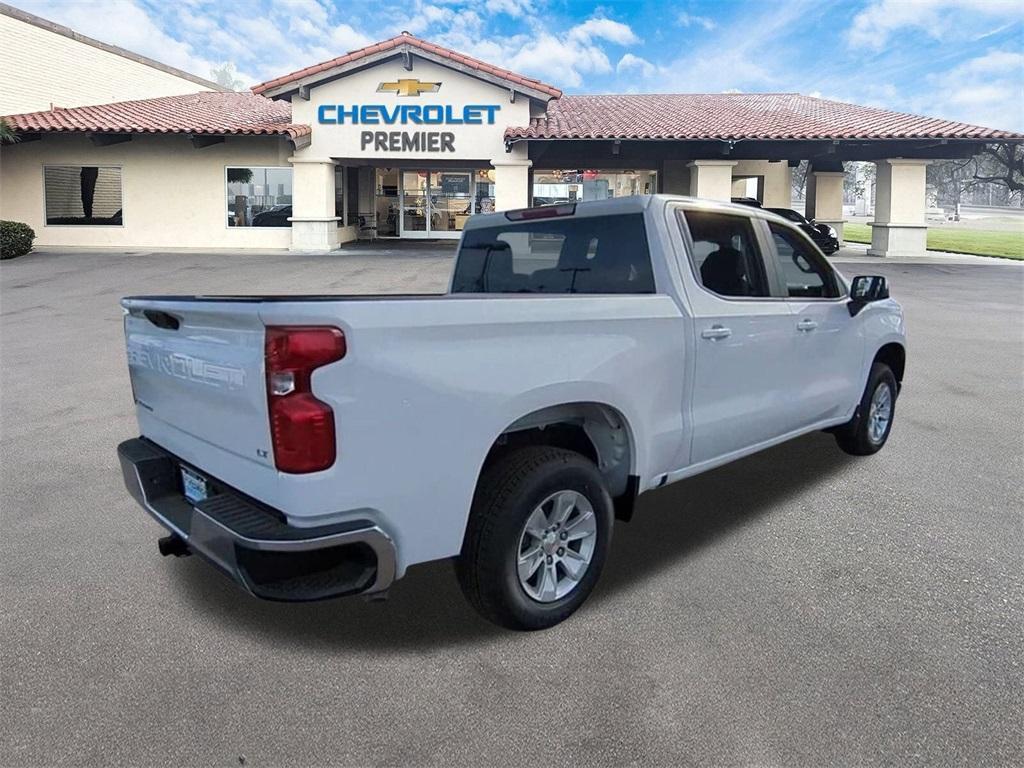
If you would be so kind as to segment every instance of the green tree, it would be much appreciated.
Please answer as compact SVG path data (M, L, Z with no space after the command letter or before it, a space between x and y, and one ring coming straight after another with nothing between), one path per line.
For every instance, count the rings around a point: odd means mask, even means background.
M251 182L253 177L252 169L248 168L229 168L227 172L227 179L228 183L239 183L246 184Z
M13 127L2 118L0 118L0 144L5 144L17 142L20 138Z

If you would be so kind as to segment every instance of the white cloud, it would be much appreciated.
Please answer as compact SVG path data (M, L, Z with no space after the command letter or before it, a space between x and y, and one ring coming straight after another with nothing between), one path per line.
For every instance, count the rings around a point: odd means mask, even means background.
M615 70L605 50L605 44L628 45L639 43L639 39L630 26L598 15L579 23L560 33L552 31L550 23L537 17L524 18L524 32L512 35L483 35L453 23L444 31L431 33L431 38L441 44L505 68L542 79L562 87L575 88L583 85L585 74L608 74Z
M992 50L981 56L969 60L945 73L929 78L929 89L912 104L914 111L998 129L1024 131L1024 54L1019 51Z
M616 66L616 72L620 74L626 74L637 73L644 78L652 76L657 70L656 66L647 60L630 53L625 53Z
M331 43L336 49L334 56L339 56L350 51L365 47L373 43L373 41L370 37L354 28L350 25L345 23L335 24L331 29L329 37Z
M316 0L275 0L276 9L285 9L285 16L299 16L306 19L322 28L327 25L329 16L327 7Z
M715 29L717 25L715 21L709 17L692 14L682 11L677 16L677 23L684 27L699 26L708 31Z
M514 71L528 73L571 87L577 87L583 84L583 73L607 73L612 71L612 66L606 54L600 47L579 41L568 40L545 33L537 37L531 37L522 41L522 45L513 53L504 57L506 66Z
M993 23L1024 19L1024 4L1018 0L874 0L855 17L846 37L851 45L876 50L882 50L896 32L908 29L917 29L936 39L966 39L984 37L993 31L987 28Z
M568 34L569 38L589 42L595 39L602 39L618 45L631 45L641 42L629 25L606 18L596 17L587 20L571 28Z
M599 12L588 18L566 22L547 12L544 0L415 0L402 6L382 3L361 19L357 6L344 5L338 0L178 0L175 4L158 0L105 0L103 13L81 0L22 0L30 11L104 41L115 44L204 77L223 62L233 63L245 87L323 61L406 30L481 59L569 88L581 87L588 76L605 75L616 71L609 50L617 46L632 46L642 42L631 26ZM624 68L634 74L650 72L637 61L625 60ZM512 25L512 33L497 31Z
M530 14L534 12L534 6L531 0L491 0L487 4L488 10L493 14L503 13L515 18Z
M175 38L164 31L143 7L133 0L114 0L105 4L101 14L95 6L75 3L67 4L53 1L30 4L25 10L65 25L87 36L116 45L202 77L209 78L211 69L217 66L216 62L199 54L191 44Z
M811 13L822 11L817 0L793 0L785 5L765 4L758 13L745 16L742 24L735 24L703 34L675 60L658 68L663 75L662 89L671 91L717 93L740 87L751 90L778 90L784 81L780 73L786 62L783 52L791 44L794 28Z

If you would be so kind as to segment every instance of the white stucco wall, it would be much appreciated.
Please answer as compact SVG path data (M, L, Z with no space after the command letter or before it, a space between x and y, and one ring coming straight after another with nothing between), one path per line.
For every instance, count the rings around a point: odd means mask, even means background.
M143 247L284 248L291 244L290 228L227 227L225 172L226 166L289 166L290 146L286 140L270 137L235 137L203 149L194 149L185 136L136 136L129 142L96 148L86 136L44 135L41 140L0 147L0 219L26 222L37 232L36 245ZM43 165L121 166L122 170L123 226L45 225L43 175Z
M213 90L193 81L0 13L0 70L3 74L0 90L0 115L47 110L53 106L74 107ZM115 11L97 8L98 14Z
M876 162L876 222L884 223L925 225L926 199L926 171L928 162L924 160L889 159Z
M732 169L738 162L723 160L697 160L687 164L690 171L690 196L706 199L725 201L730 201L732 190Z
M766 207L774 207L789 208L791 204L792 191L791 186L791 170L785 161L773 162L766 160L739 160L732 170L733 176L759 176L763 178L763 197L762 204ZM740 194L734 186L733 194Z

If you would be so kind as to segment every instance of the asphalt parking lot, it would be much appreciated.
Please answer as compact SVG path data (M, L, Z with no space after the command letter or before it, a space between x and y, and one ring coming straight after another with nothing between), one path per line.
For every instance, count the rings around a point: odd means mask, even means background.
M464 602L447 561L414 567L382 605L355 599L308 605L268 604L251 599L197 558L161 559L154 544L161 532L124 493L113 449L136 433L122 344L119 296L136 293L441 291L450 265L445 255L401 251L327 256L63 252L34 254L0 266L0 480L2 580L0 762L4 765L553 765L1021 765L1024 761L1024 568L1024 264L855 264L847 273L881 272L906 308L911 338L905 387L889 446L874 458L849 458L824 434L810 436L643 497L633 523L617 525L611 560L593 598L569 622L544 633L512 634L483 623Z

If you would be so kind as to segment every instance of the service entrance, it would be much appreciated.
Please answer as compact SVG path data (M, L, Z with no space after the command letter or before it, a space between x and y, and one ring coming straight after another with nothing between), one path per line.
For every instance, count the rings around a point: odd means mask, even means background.
M429 239L457 239L470 214L494 211L494 182L491 170L461 170L397 169L377 168L376 173L376 194L377 236Z

